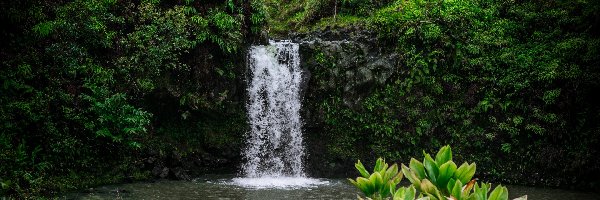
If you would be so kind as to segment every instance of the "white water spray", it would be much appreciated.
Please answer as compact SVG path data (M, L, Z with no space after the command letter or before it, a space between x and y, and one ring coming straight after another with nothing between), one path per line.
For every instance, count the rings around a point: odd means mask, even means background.
M302 79L302 74L299 64L299 45L288 41L275 42L271 41L269 46L255 46L250 49L249 56L249 64L250 72L248 88L249 100L247 107L251 129L244 155L247 161L243 167L243 171L246 176L251 178L262 177L304 177L303 164L304 149L302 139L302 124L299 113L301 105L300 100L300 86Z

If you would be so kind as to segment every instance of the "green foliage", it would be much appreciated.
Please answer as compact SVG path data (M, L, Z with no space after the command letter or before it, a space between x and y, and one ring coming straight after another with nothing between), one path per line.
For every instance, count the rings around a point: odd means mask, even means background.
M257 34L261 32L262 31L262 27L266 26L269 13L267 12L267 8L263 0L252 0L251 3L251 7L253 11L251 16L250 17L251 25L251 29L252 33Z
M396 190L393 194L392 199L395 200L415 200L416 190L413 186L408 186L410 187L401 187Z
M572 177L587 177L600 169L596 167L600 160L587 150L598 144L598 126L590 121L597 121L600 108L593 103L598 99L586 94L599 88L598 76L600 71L595 67L600 58L589 54L599 52L598 33L588 27L596 26L584 21L597 18L592 10L599 8L598 3L586 2L550 2L538 4L533 2L477 1L396 1L377 8L372 14L363 18L366 28L379 36L378 45L392 54L398 54L400 59L390 78L364 92L356 105L348 105L349 97L344 89L330 89L332 85L346 84L345 69L335 66L342 58L334 54L312 55L318 63L311 72L317 80L311 82L316 89L314 96L314 112L322 112L323 130L330 136L328 145L332 157L360 159L374 155L395 159L413 157L422 146L438 146L444 143L454 144L456 151L489 170L484 175L486 179L511 183L550 185L569 185L574 181ZM597 182L589 177L575 181L589 186L584 180ZM565 167L566 163L577 163L578 169Z
M37 34L42 37L44 37L50 34L52 30L53 26L53 23L51 22L47 22L43 23L40 23L33 27L33 31Z
M402 179L402 173L399 173L397 163L390 166L386 163L384 159L378 158L373 169L373 173L368 172L360 161L360 160L355 164L355 168L358 170L362 177L355 178L357 180L348 179L349 181L363 192L366 197L373 199L383 199L390 196L395 195L391 192L396 191L396 186ZM403 196L407 194L398 194L398 196Z
M250 36L250 25L258 33L264 24L265 13L254 12L260 10L260 1L222 1L217 4L201 4L193 1L173 2L150 0L127 2L112 0L77 0L66 2L34 1L15 1L2 6L0 17L5 27L0 33L4 38L0 55L0 164L0 198L39 198L95 185L119 182L128 177L147 178L149 173L141 169L144 152L188 144L181 136L189 129L201 129L197 148L228 149L227 144L239 142L235 136L244 130L240 128L247 123L238 116L245 116L239 108L223 109L232 104L232 89L228 85L240 78L243 70L236 60L244 57L238 52ZM232 119L222 120L208 128L198 120L210 121L211 111ZM171 128L157 119L181 120L182 113L188 113L187 123L171 123L182 126ZM243 24L252 17L251 24ZM179 131L165 133L165 129ZM156 103L149 100L157 96ZM173 109L156 109L162 106ZM173 112L177 117L167 116ZM230 114L235 110L239 115ZM205 113L199 110L211 110Z
M363 27L367 17L374 11L392 1L386 0L381 1L365 0L294 0L290 1L280 0L265 0L265 4L269 13L269 24L271 33L284 35L290 31L305 32L322 29L326 27L339 27L343 28L355 26Z
M138 7L139 21L135 24L141 24L135 28L137 29L121 39L120 44L127 50L125 55L117 59L118 65L135 73L128 76L126 80L142 81L146 77L151 79L155 79L168 70L184 70L189 68L178 59L197 44L192 38L192 24L189 19L183 12L183 7L177 7L170 9L164 11L152 4L143 4ZM154 89L150 87L146 91ZM146 52L141 55L140 52Z
M20 141L14 150L12 146L7 140L7 138L0 138L0 146L2 151L0 160L3 164L2 168L7 169L24 169L20 170L5 171L0 177L0 196L6 195L5 191L13 191L22 196L28 196L28 193L33 192L39 192L39 188L43 183L41 175L45 174L51 166L48 162L43 161L40 157L41 147L37 146L34 148L28 149L29 147L24 140Z
M213 11L210 15L210 24L216 27L216 33L211 34L210 33L208 37L210 41L219 45L220 48L226 52L231 53L236 52L241 44L242 40L241 27L241 20L236 18L224 12L220 11Z
M91 86L90 90L94 93L90 96L84 95L81 97L92 105L89 110L97 119L97 121L86 122L84 126L95 133L97 137L104 137L110 139L114 142L123 143L135 148L140 148L141 144L135 140L136 136L146 133L147 129L146 128L150 123L151 114L138 108L132 106L127 103L126 95L120 93L109 95L107 88L100 88Z
M508 188L498 185L490 194L491 184L487 183L478 184L476 179L471 179L475 173L475 163L470 165L466 162L462 165L458 169L452 160L452 150L448 145L441 148L436 155L435 160L428 154L424 153L425 158L422 163L411 157L410 168L402 164L402 171L397 175L401 179L403 174L413 184L408 187L401 187L396 190L396 183L384 189L390 189L389 192L381 193L376 193L378 187L382 187L383 182L380 174L376 172L370 175L359 160L355 165L362 177L358 177L356 181L349 179L351 183L358 187L369 199L382 199L390 197L395 200L414 200L418 190L419 194L418 199L439 200L444 200L448 199L459 200L508 200ZM374 170L387 167L382 158L378 159ZM397 166L392 172L398 172ZM525 199L528 197L525 196L517 199Z
M427 195L431 199L445 199L447 198L459 200L464 199L508 199L508 192L506 187L497 186L488 197L488 192L490 184L483 183L480 187L476 181L478 179L472 179L476 169L475 163L469 164L466 162L459 167L452 161L452 152L450 146L445 146L440 149L436 155L435 160L428 154L424 152L424 160L421 162L413 158L411 159L409 167L402 165L402 172L417 190L423 194ZM473 187L476 189L471 193Z

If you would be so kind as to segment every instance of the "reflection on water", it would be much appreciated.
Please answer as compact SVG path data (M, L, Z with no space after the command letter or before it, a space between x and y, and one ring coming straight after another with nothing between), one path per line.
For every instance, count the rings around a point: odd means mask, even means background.
M219 200L236 200L240 199L249 200L305 199L342 199L355 200L359 191L349 184L347 180L341 179L312 179L322 184L308 185L303 187L295 186L288 188L267 189L251 188L236 185L231 177L217 176L205 176L192 181L172 181L164 180L153 182L125 184L98 187L85 192L72 194L66 196L67 199L196 199ZM584 200L600 200L599 196L596 194L576 192L556 189L550 189L515 186L508 186L509 192L512 199L524 195L528 195L529 200L571 199ZM400 183L406 185L409 183Z

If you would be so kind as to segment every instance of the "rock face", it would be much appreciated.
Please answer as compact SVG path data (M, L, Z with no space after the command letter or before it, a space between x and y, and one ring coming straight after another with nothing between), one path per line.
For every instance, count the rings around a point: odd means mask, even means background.
M316 41L303 44L303 55L309 55L313 54L328 59L323 61L331 63L317 63L320 61L310 57L303 59L303 62L310 71L318 71L323 70L316 68L329 67L327 70L333 76L323 77L325 82L319 89L334 90L338 87L342 88L344 103L352 108L361 101L366 93L375 85L384 83L390 76L393 72L398 56L394 54L379 56L373 54L371 47L366 44L353 41ZM329 64L329 66L324 66L321 64Z
M300 44L301 66L305 73L304 77L302 110L301 114L304 121L304 135L308 152L307 161L307 171L311 176L326 177L344 176L355 171L352 167L355 160L339 158L328 158L326 152L330 151L327 140L322 136L325 134L324 113L320 105L328 99L339 98L347 108L358 110L366 97L376 88L385 84L398 69L400 57L393 50L389 48L373 34L364 30L350 28L348 29L324 30L310 34L292 34L291 38Z
M385 47L373 34L364 31L344 29L345 30L333 32L328 30L310 35L293 35L294 40L300 43L301 66L309 73L306 89L307 95L318 90L331 91L343 89L335 92L342 92L344 104L350 107L355 108L371 90L375 86L384 84L397 68L399 57L396 53Z
M190 180L195 177L208 173L236 173L236 168L230 166L235 166L241 161L238 154L224 152L220 154L213 154L206 152L188 152L185 156L177 151L173 151L169 153L150 152L146 157L143 168L149 170L155 178L182 180Z

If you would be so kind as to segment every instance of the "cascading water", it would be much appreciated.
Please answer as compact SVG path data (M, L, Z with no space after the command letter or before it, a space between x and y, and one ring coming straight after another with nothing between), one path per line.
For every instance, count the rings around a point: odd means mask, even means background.
M304 151L302 141L301 122L299 112L301 106L299 93L302 73L299 64L299 45L286 41L281 42L271 42L269 46L256 46L251 48L249 56L250 78L248 89L249 98L248 109L251 130L245 154L247 162L243 167L244 174L248 177L259 177L270 176L274 177L285 176L304 177L302 162Z
M246 162L243 166L243 172L246 178L237 178L233 180L237 185L263 187L279 187L312 185L324 183L318 180L306 178L303 168L304 149L302 139L302 124L299 113L301 107L300 96L300 86L302 79L302 72L300 67L299 44L288 41L271 41L265 46L252 46L249 52L249 69L250 73L248 87L249 101L247 106L249 122L251 127L244 154Z

